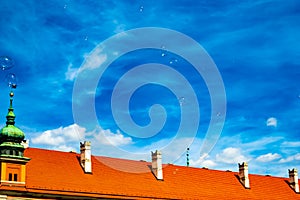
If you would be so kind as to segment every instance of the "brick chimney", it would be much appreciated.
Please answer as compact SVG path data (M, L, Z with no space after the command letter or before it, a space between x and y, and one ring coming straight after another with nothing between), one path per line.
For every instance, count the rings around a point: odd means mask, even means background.
M248 164L245 162L241 163L243 164L238 164L239 168L239 177L240 181L244 186L246 189L250 189L250 185L248 173Z
M289 172L289 180L291 188L293 188L296 193L299 193L299 188L298 177L298 173L296 168L291 169L293 170L288 170Z
M156 150L155 152L151 152L152 156L152 172L156 177L157 180L163 180L162 162L162 155L160 151Z
M92 173L92 169L91 156L91 142L87 141L83 141L85 142L83 143L80 142L80 163L82 167L83 168L85 173Z

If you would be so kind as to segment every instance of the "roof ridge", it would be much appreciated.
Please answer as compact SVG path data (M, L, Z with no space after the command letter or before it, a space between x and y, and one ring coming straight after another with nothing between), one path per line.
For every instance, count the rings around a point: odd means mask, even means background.
M27 149L44 151L56 152L63 153L68 153L66 154L70 153L74 153L79 154L79 153L72 151L65 151L53 149L46 149L35 147L27 147L29 148L25 148Z
M151 161L140 160L136 160L127 158L113 157L101 155L95 155L91 154L93 155L91 156L104 158L113 159L117 159L127 161L142 162L151 163Z

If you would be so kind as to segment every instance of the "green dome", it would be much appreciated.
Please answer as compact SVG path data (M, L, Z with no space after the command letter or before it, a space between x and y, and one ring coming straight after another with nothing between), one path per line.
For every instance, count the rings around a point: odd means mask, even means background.
M5 141L8 142L12 142L21 143L21 141L23 141L25 137L24 133L18 128L13 125L8 124L3 128L0 131L0 140L1 142Z

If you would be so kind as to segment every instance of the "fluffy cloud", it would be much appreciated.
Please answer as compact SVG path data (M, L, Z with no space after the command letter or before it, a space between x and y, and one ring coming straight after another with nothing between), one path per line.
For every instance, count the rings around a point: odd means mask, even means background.
M76 149L79 144L79 142L85 140L86 137L93 142L98 143L105 145L122 146L120 145L132 144L132 138L123 136L118 130L116 133L111 132L109 129L105 130L100 127L98 127L93 130L89 132L83 127L76 124L73 124L66 127L58 127L60 128L45 131L36 137L32 138L32 143L39 145L47 145L55 149L64 151L68 151ZM76 146L73 145L76 143Z
M32 143L34 144L38 144L55 145L60 144L64 142L64 138L61 136L55 135L55 129L54 132L53 132L49 130L48 130L44 132L39 136L37 137L32 139Z
M96 141L100 143L101 144L107 145L120 146L130 144L132 144L132 140L130 137L126 137L120 133L120 132L118 129L116 133L111 132L111 130L110 129L104 130L100 128L97 132L94 137L95 137Z
M195 161L193 160L190 161L191 166L201 166L209 168L214 167L217 165L213 160L208 159L209 157L209 155L207 154L203 154L205 155L200 156L198 160Z
M269 117L271 118L268 118L266 122L266 126L270 126L277 127L277 119L273 117Z
M69 81L73 81L77 76L78 72L78 69L74 68L71 67L74 66L70 63L68 66L67 72L65 74L65 79Z
M68 151L72 151L76 152L76 150L71 146L64 145L60 145L56 147L56 150L68 152Z
M92 53L84 55L85 59L85 63L81 66L80 71L80 72L86 69L93 70L91 69L95 69L101 66L107 59L107 55L104 53L102 53L102 49L101 47L97 47Z
M281 146L284 147L300 147L300 141L287 141L283 142Z
M212 168L216 166L217 164L212 160L205 160L201 163L203 167Z
M249 160L249 158L246 158L242 153L241 149L237 148L229 147L225 149L220 153L216 155L216 159L217 161L229 164L234 164L244 162Z
M60 128L45 131L38 136L34 138L32 138L32 143L37 144L42 144L55 146L53 145L60 145L65 143L69 141L69 142L78 141L82 140L86 129L77 125L78 124L72 124L72 125L65 127L58 127Z
M281 158L281 157L280 155L276 153L272 154L273 153L267 153L269 154L265 154L260 156L256 158L257 161L262 162L268 162Z
M295 161L300 161L300 153L297 153L297 154L290 156L284 159L280 159L279 162L281 163L285 163Z
M257 140L252 141L247 143L243 143L243 145L247 151L254 151L260 149L265 149L270 145L272 144L273 145L276 143L280 144L278 143L285 138L281 137L277 137L271 136L269 137L264 137L260 138Z

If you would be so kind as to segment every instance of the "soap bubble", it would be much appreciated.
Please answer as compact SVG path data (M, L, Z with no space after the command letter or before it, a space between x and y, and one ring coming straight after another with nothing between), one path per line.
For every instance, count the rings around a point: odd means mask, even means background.
M178 100L181 107L185 102L185 98L184 97L180 97Z
M10 57L6 56L1 56L0 59L0 68L3 70L7 70L13 67L14 67L14 62Z
M143 6L140 6L139 11L142 12L143 12L144 8Z
M8 85L11 89L15 89L17 86L17 78L15 74L11 73L10 73L6 75L6 81Z
M178 62L179 61L175 58L172 58L169 62L169 64L174 64Z
M161 46L161 56L164 57L167 55L167 51L165 46Z

